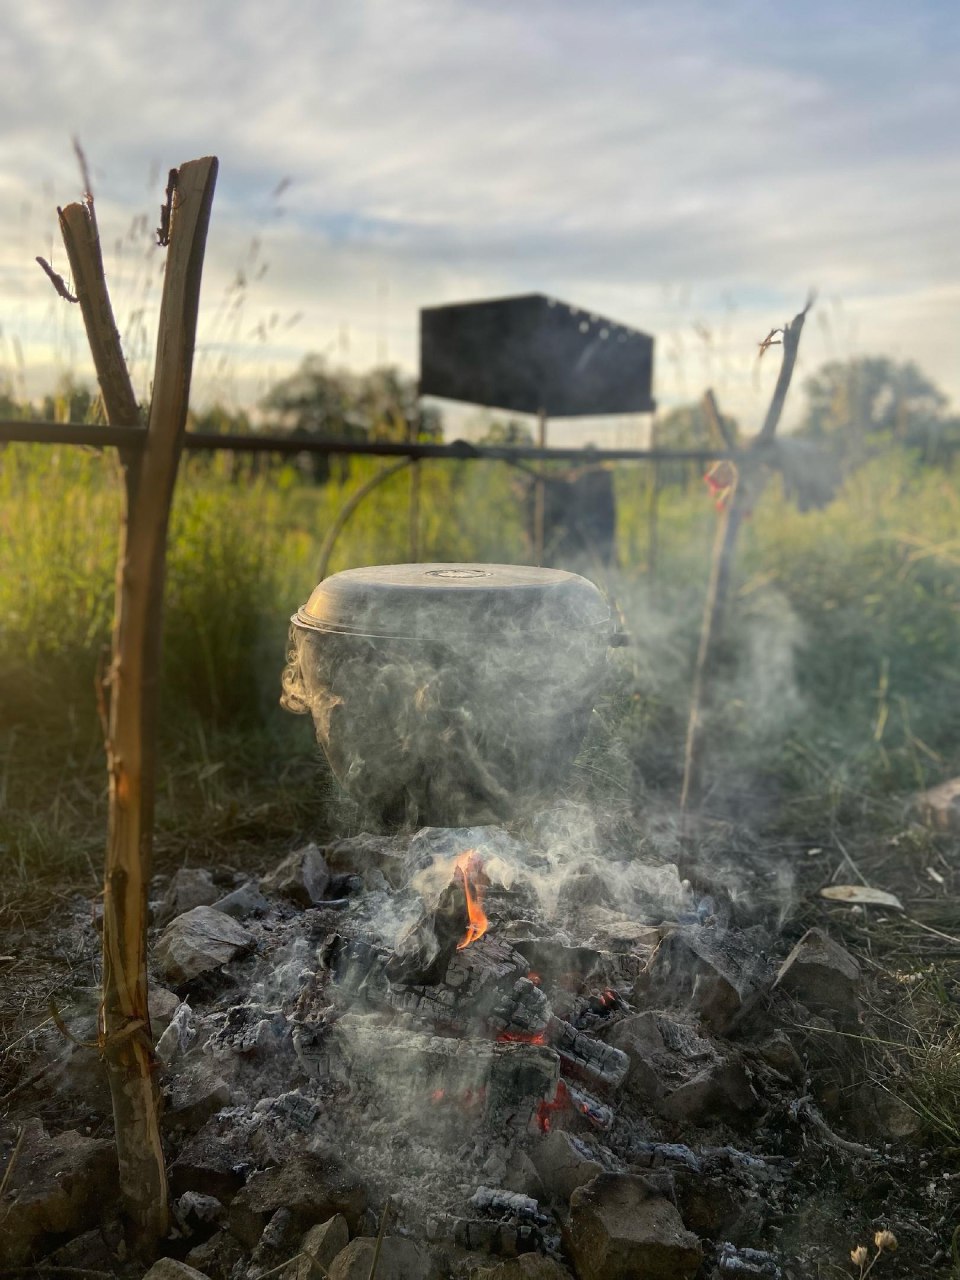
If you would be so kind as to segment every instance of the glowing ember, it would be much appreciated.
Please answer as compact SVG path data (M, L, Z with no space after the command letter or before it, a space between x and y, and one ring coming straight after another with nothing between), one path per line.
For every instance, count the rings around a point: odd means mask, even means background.
M543 1045L547 1043L545 1032L504 1031L496 1037L498 1042L521 1043L539 1045Z
M462 876L468 917L467 929L463 939L457 945L457 950L463 950L484 935L490 926L482 904L482 892L479 877L483 867L482 861L475 850L468 850L459 856L455 864L455 870Z
M550 1131L552 1124L551 1118L554 1113L567 1109L570 1105L570 1097L565 1083L561 1079L558 1083L554 1098L551 1102L541 1101L537 1106L537 1123L542 1134Z

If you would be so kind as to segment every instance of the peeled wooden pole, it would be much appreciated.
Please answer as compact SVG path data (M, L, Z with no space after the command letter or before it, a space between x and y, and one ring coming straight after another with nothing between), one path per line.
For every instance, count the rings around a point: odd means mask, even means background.
M754 439L741 464L731 497L723 510L715 539L692 691L685 747L684 772L680 805L682 819L700 799L705 715L712 692L719 641L723 628L736 549L743 521L757 501L766 482L766 473L763 468L764 451L774 439L792 378L804 322L813 300L811 296L803 309L782 332L783 360L772 398L761 431ZM707 420L731 449L733 445L712 393L708 391L703 407Z
M146 946L148 888L152 848L160 624L165 566L166 533L187 414L203 257L218 164L214 157L189 162L172 173L169 190L168 251L159 323L153 392L146 438L138 455L128 459L127 508L121 535L113 644L107 748L110 792L104 897L101 1044L111 1088L119 1164L121 1200L139 1253L149 1254L168 1229L167 1187L159 1125L159 1098L147 1003ZM90 282L84 314L109 417L124 378L97 357L120 351L111 316L105 324L99 282L103 275L93 221L81 222L83 206L72 206L61 215L68 251L86 258L82 277Z

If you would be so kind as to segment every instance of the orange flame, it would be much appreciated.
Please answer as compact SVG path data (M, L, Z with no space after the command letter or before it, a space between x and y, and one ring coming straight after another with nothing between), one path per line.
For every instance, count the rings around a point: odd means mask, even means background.
M463 950L484 935L489 927L489 921L483 909L482 900L482 891L479 880L479 875L484 864L475 850L469 850L458 856L454 869L462 875L468 918L468 926L464 936L457 946L457 950Z

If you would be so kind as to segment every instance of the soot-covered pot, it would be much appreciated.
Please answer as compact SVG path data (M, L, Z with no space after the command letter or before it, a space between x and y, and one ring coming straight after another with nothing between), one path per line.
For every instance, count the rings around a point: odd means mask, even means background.
M502 819L515 812L523 800L557 790L580 747L603 672L611 630L611 611L597 587L578 574L526 566L434 563L350 569L324 580L292 618L289 661L284 676L284 705L290 710L312 714L318 738L337 778L356 801L389 825L407 820L436 825L458 825Z

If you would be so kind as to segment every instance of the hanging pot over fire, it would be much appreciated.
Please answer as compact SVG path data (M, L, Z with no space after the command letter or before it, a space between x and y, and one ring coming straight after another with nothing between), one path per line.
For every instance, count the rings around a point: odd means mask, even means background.
M437 563L370 567L345 571L321 582L291 620L290 651L283 679L283 706L292 711L312 714L318 739L337 778L353 798L388 826L408 821L445 826L504 820L529 801L553 793L563 781L581 745L602 677L612 629L610 609L597 587L577 574L528 566Z

